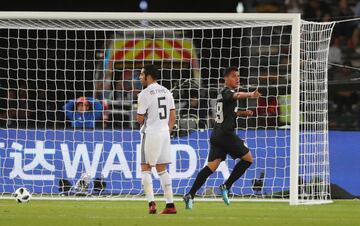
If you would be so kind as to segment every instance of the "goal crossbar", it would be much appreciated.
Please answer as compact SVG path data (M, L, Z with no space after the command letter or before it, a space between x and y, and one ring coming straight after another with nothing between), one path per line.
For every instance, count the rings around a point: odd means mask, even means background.
M135 13L110 13L88 12L28 12L8 11L4 11L0 13L0 19L20 19L42 20L42 19L49 20L160 20L183 21L187 21L192 20L196 21L213 20L217 21L222 20L253 20L255 19L259 21L272 21L276 20L280 21L299 20L301 15L294 13L285 14L257 13L241 13L243 14L235 13Z

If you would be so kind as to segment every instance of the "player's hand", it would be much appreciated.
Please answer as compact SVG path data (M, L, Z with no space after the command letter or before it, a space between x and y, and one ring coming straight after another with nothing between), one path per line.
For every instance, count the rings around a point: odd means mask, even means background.
M257 89L251 93L251 97L253 98L257 98L261 96L262 95Z
M254 112L251 110L245 110L244 112L245 116L250 117L248 116L253 116Z
M251 110L239 110L241 111L237 111L236 115L238 116L236 117L246 117L253 116L254 112Z

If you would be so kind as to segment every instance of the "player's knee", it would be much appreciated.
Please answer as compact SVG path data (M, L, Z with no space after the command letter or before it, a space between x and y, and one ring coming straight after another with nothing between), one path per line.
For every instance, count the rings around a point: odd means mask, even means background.
M152 168L149 164L141 164L141 171L151 171L151 167Z
M157 172L159 172L157 173L163 172L167 170L167 165L165 164L157 164L159 165L155 165L157 166L155 167Z
M245 155L241 158L241 159L250 163L250 164L253 163L253 158L251 152L250 151Z
M213 172L216 171L217 167L218 166L216 166L209 164L207 165L209 169Z
M250 168L251 164L252 166L253 160L249 161L245 160L248 162Z
M217 159L211 162L207 162L209 163L207 165L208 167L212 172L216 171L216 170L220 164L222 160L221 159Z

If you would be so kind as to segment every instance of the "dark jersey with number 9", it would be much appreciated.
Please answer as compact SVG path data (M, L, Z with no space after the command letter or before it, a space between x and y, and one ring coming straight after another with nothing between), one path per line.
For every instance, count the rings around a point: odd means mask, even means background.
M218 95L216 105L216 115L214 129L218 132L229 133L233 133L235 129L236 125L236 114L235 110L237 106L237 102L233 97L235 91L230 89L226 87L222 89Z

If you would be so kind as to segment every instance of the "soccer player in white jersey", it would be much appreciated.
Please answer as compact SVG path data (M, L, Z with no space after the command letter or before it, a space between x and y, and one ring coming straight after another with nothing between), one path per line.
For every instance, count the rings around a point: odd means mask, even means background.
M174 214L177 212L173 201L172 180L170 175L167 170L167 165L171 163L170 142L170 135L176 119L174 101L172 95L168 89L157 83L158 69L152 64L143 67L140 74L140 80L144 88L138 96L137 122L142 126L140 131L142 135L141 144L141 161L142 183L145 195L149 203L149 214L156 214L156 206L154 196L151 170L154 166L158 173L166 201L166 208L160 213L165 214Z

